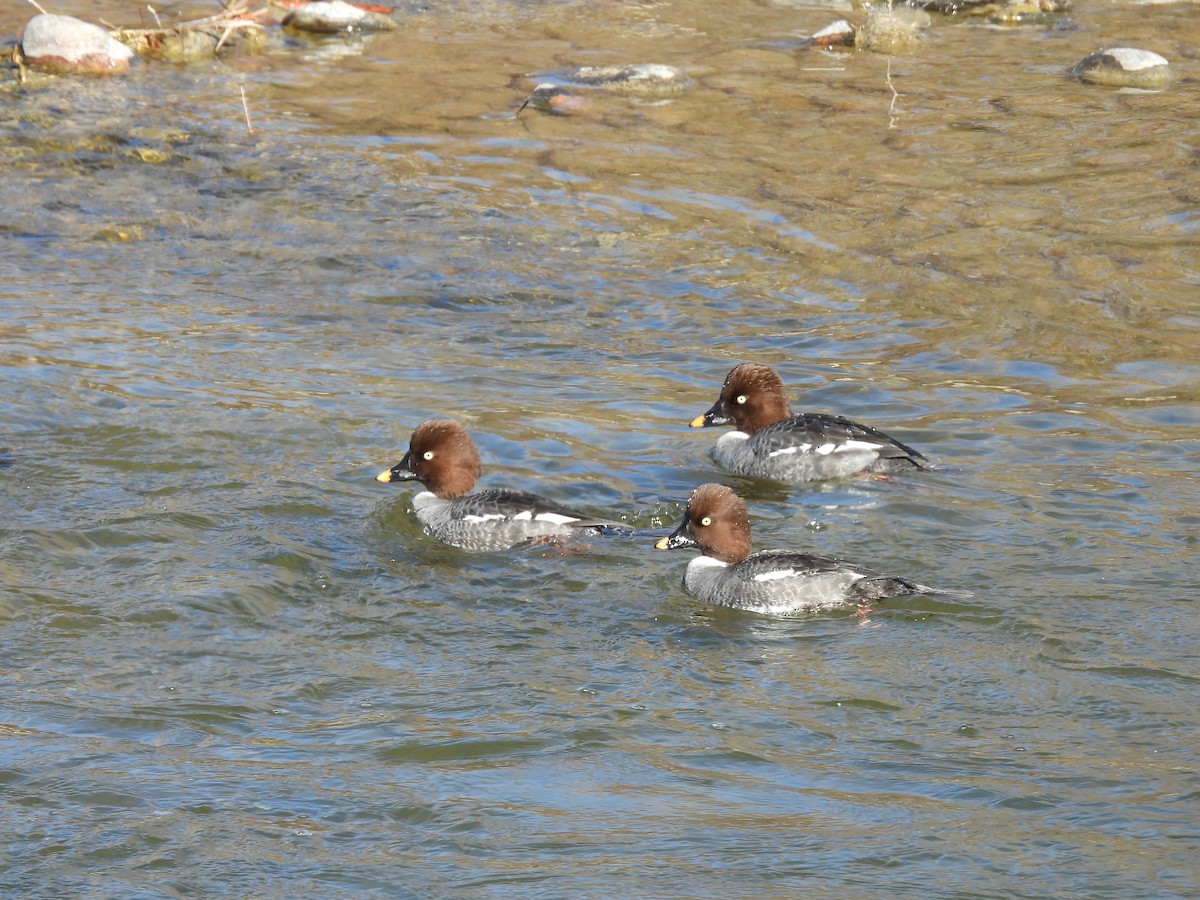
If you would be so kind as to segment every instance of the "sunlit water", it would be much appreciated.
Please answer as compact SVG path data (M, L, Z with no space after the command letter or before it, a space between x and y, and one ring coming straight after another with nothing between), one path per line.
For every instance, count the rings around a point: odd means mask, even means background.
M1200 532L1200 240L1195 6L1080 5L1071 28L1004 29L940 22L915 57L813 54L796 43L843 12L759 4L527 4L460 5L404 14L404 30L367 41L301 41L212 67L143 67L125 82L65 81L0 96L0 366L0 611L5 645L0 700L4 896L742 896L1186 897L1200 892L1195 553ZM704 609L680 590L688 554L653 551L694 486L709 479L730 482L749 500L757 546L814 548L975 596L904 599L870 613L774 618ZM837 411L885 429L938 459L939 470L903 479L789 490L728 479L706 457L717 433L686 428L741 359L776 364L800 408ZM638 533L578 548L470 556L436 545L411 519L408 487L375 483L422 419L461 418L482 446L486 486L517 486L629 522ZM579 118L513 112L538 77L574 64L646 61L687 68L697 87L667 104L598 97ZM1171 58L1177 82L1159 95L1081 86L1064 69L1114 36ZM126 9L106 3L56 9L129 22ZM26 13L12 8L0 20L12 34Z

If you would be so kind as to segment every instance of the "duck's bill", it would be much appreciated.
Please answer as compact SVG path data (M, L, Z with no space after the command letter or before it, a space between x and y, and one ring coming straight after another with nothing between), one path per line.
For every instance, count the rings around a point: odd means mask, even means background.
M696 428L705 427L719 426L731 424L733 420L728 416L722 414L720 400L712 408L705 413L693 419L690 423L690 427Z
M410 457L407 453L404 458L397 464L391 468L383 471L376 476L376 480L382 483L388 483L401 481L416 480L417 476L409 467L409 461Z
M678 530L668 536L661 539L654 544L655 548L661 550L684 548L697 546L696 542L682 530Z

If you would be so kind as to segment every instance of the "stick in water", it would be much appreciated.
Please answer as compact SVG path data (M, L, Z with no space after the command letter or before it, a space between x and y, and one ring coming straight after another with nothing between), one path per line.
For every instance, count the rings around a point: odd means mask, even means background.
M246 124L248 132L251 136L255 133L252 125L245 92L244 85L239 85Z

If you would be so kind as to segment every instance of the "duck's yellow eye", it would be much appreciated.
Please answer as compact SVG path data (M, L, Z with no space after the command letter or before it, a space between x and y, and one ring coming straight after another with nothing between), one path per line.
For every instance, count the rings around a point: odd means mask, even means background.
M705 516L700 520L700 524L706 527L711 525L712 523L711 517Z
M744 394L736 396L736 401L738 405L743 405L747 402L748 396Z
M424 460L429 461L434 457L433 451L425 451L422 456Z

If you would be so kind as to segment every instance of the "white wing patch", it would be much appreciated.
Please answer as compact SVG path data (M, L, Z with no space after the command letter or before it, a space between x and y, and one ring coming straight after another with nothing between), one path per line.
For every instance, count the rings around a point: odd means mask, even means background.
M800 453L808 453L812 448L811 444L806 443L796 446L782 448L778 450L772 451L768 454L768 458L772 458L785 455Z
M795 576L796 570L792 568L787 569L782 569L765 572L753 576L753 580L762 582L775 580Z
M522 522L535 521L559 525L580 521L577 517L567 516L555 513L542 513L535 515L532 510L524 510L511 516L501 513L475 514L468 514L463 516L462 521L470 523L480 523L499 520L524 521Z
M879 448L879 444L858 440L849 440L835 448L835 452L859 452L864 451L877 452Z
M534 517L536 521L547 522L557 525L562 525L578 521L580 520L576 517L569 516L553 513L542 513Z
M878 452L878 444L859 440L848 440L840 444L831 441L816 447L813 452L820 455L829 455L835 453L860 452L868 451L873 452Z

